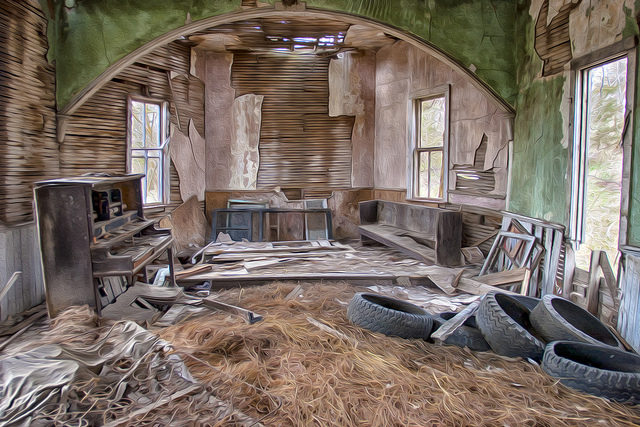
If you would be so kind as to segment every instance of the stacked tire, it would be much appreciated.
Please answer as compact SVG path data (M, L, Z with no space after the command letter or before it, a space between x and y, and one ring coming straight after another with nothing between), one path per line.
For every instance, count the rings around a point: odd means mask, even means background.
M640 403L640 356L625 351L616 336L594 316L572 302L556 296L548 295L540 299L518 297L501 293L490 293L485 296L479 307L477 315L478 327L494 352L505 356L529 358L541 363L542 369L565 385L580 391L621 402Z
M626 351L613 333L595 317L574 303L556 296L548 295L541 299L495 292L484 295L475 315L470 317L446 339L443 343L468 348L475 351L491 350L503 356L528 358L540 363L543 370L567 386L583 392L621 402L640 403L640 356ZM348 306L347 315L352 323L370 330L392 336L426 339L445 322L453 317L456 313L441 313L435 316L428 313L422 308L404 301L369 293L357 293Z

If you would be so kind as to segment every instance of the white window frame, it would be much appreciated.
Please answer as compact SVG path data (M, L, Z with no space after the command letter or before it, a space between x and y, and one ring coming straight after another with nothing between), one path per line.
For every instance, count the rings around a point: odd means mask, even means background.
M162 99L131 95L127 97L127 139L126 162L126 173L132 173L132 162L133 158L141 158L137 156L134 157L132 151L144 151L145 165L145 170L150 151L160 151L161 167L160 173L161 187L161 201L153 203L146 203L146 175L142 182L142 196L144 207L167 205L170 200L170 165L169 144L170 140L169 129L169 107L168 102ZM161 144L159 148L133 148L132 143L132 101L148 104L155 104L160 106L160 132Z
M408 138L409 141L408 150L407 199L418 201L447 202L448 198L449 153L450 104L450 85L444 85L429 89L417 91L411 94L409 105L410 118ZM438 148L419 148L418 138L420 138L421 133L420 129L421 123L421 101L442 97L445 97L445 124L443 144L441 151L443 153L442 198L419 197L418 192L419 156L419 152L436 151L440 151Z
M623 162L620 216L618 236L618 246L627 245L627 235L632 143L633 113L635 86L635 68L636 56L635 51L636 41L631 39L625 39L613 45L572 61L571 66L571 91L574 95L571 100L572 119L570 137L569 163L571 182L571 189L568 200L569 208L569 238L578 245L584 240L585 191L586 173L586 137L583 125L588 112L584 101L585 91L584 78L590 69L626 57L627 61L627 77L625 119L622 138L623 148Z

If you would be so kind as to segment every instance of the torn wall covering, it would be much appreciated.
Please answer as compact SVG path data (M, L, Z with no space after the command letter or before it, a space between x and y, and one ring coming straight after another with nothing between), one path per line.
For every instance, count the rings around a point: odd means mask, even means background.
M228 188L234 190L255 190L257 185L259 161L259 152L258 148L260 139L261 109L264 95L247 94L239 97L234 100L232 108L231 151L232 160L230 168L232 176Z
M140 0L112 0L108 2L97 0L85 0L77 2L70 8L65 7L63 0L54 0L51 12L53 19L48 31L51 48L49 59L56 62L58 108L64 107L73 97L111 65L144 44L174 29L199 20L241 10L241 0L159 0L152 2ZM436 46L466 67L473 69L477 75L507 101L513 103L516 94L515 65L513 56L515 9L513 0L438 1L408 0L378 0L365 2L350 0L306 0L306 8L350 13L383 22L414 34ZM48 1L40 0L45 10L49 10Z
M194 124L193 120L189 120L188 135L179 130L172 122L170 129L171 140L169 145L171 159L177 170L179 177L180 191L181 199L185 201L190 199L192 196L196 196L199 201L204 201L205 181L205 140L198 132Z
M568 174L569 108L570 102L569 84L570 74L566 65L564 72L545 78L541 77L542 62L534 50L535 24L544 0L525 1L519 0L518 5L516 30L525 37L517 42L516 58L519 93L516 99L516 114L514 132L513 174L509 209L515 212L568 225L570 180ZM634 19L639 7L629 0L615 0L591 1L582 0L570 13L569 26L573 58L596 51L624 38L639 33ZM640 199L637 195L640 184L639 156L633 155L631 194L629 220L629 244L640 245ZM572 0L549 0L549 20L553 19L555 13ZM634 129L634 149L638 151L638 125L640 117L636 115Z
M375 187L379 189L407 189L407 160L410 156L407 151L408 126L411 122L409 99L419 92L450 85L449 200L453 203L468 203L468 192L456 190L455 166L473 166L481 143L486 140L484 160L478 169L494 175L496 187L482 196L473 195L474 204L504 210L507 182L508 145L512 138L511 127L512 118L494 100L490 99L471 84L468 77L454 70L432 56L403 41L399 41L378 51L376 69L376 134L375 157Z
M376 64L375 53L371 51L358 51L356 52L345 52L342 56L331 59L329 66L329 116L336 117L343 115L355 116L351 138L352 152L351 185L355 188L362 187L373 187L373 175L375 127L375 70ZM351 29L347 33L348 39Z

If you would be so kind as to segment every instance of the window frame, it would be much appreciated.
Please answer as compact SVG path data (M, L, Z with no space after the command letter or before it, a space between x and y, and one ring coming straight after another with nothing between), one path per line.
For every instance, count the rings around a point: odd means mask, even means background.
M132 159L140 156L133 156L131 151L145 151L145 171L147 167L147 161L150 157L147 151L160 151L160 159L161 201L152 203L146 203L146 174L142 181L142 198L144 207L154 207L167 205L170 200L170 162L169 145L170 141L169 108L169 102L163 99L134 95L127 96L127 128L126 173L132 173ZM156 148L133 148L132 143L132 102L138 102L146 104L157 104L160 108L160 147ZM150 156L154 158L159 157Z
M407 170L407 200L434 202L440 203L447 202L448 196L449 156L450 106L450 85L449 84L427 89L413 92L409 98L409 115L410 119L408 137L408 150L407 157L409 160ZM421 133L421 102L440 97L444 97L445 101L445 122L443 142L442 147L419 147L419 140ZM442 188L442 198L421 197L418 195L419 183L419 157L421 152L433 152L441 150L443 159Z
M628 213L630 193L630 182L632 147L633 111L635 88L636 55L635 48L637 43L634 38L627 38L610 46L571 61L570 86L570 123L568 143L569 150L568 173L571 187L567 197L568 208L567 213L568 235L571 241L578 246L583 242L584 235L586 167L586 149L585 130L582 125L586 119L587 107L584 101L585 90L584 80L589 70L598 66L627 57L627 80L625 110L622 138L623 154L621 200L618 236L618 248L628 244L627 232L628 228Z

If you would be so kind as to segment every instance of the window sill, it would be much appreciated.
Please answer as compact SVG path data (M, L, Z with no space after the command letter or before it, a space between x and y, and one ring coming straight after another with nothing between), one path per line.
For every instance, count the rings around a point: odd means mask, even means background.
M441 204L447 203L448 202L444 199L434 199L414 198L406 198L406 201L409 202L421 203L438 205Z

